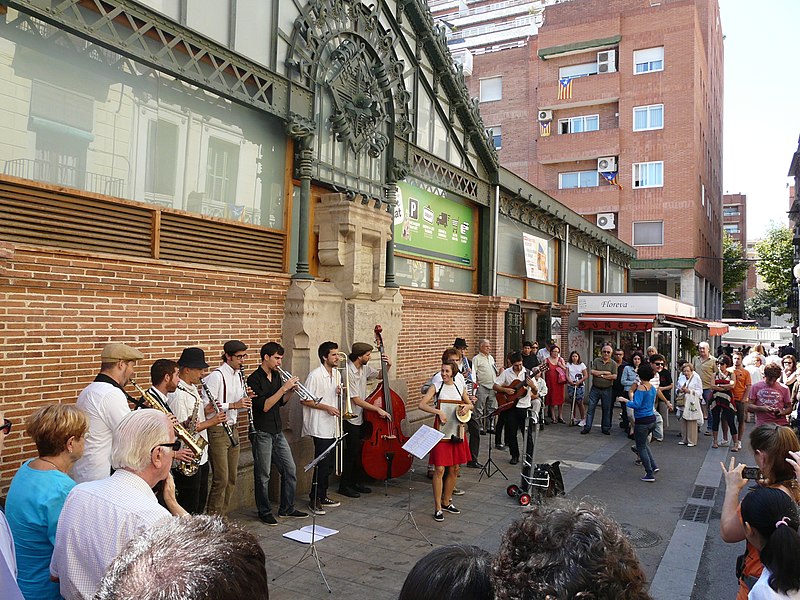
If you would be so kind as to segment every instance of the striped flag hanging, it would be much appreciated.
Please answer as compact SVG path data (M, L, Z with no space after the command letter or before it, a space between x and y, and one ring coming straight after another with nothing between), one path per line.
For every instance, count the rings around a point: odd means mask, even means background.
M572 99L572 78L568 77L563 78L559 79L559 83L558 100Z
M621 190L625 189L618 182L618 171L613 171L611 172L601 172L602 177L611 185L615 185Z
M551 133L551 122L549 121L545 122L539 121L540 129L540 137L549 137Z

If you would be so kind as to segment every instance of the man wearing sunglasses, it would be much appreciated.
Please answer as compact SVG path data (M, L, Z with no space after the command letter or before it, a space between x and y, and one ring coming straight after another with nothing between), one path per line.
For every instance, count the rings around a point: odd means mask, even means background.
M143 409L130 413L123 419L114 433L112 464L116 470L113 475L100 480L78 484L68 495L59 519L50 571L52 579L59 581L61 595L66 598L93 598L105 571L129 540L169 515L181 516L188 513L176 501L174 482L169 472L175 455L180 448L171 421L165 414L153 409ZM161 481L165 482L163 494L166 508L160 506L152 489Z
M100 356L101 364L100 372L92 383L82 390L77 400L77 406L86 413L89 419L89 429L85 436L84 454L73 466L73 477L78 483L106 478L111 472L112 435L122 419L130 412L129 398L124 389L134 374L136 362L144 358L140 351L121 343L111 343L104 347Z

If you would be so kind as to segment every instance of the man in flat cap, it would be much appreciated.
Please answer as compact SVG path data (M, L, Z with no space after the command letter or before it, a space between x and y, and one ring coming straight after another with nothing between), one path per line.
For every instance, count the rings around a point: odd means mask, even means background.
M123 388L133 376L136 361L145 358L140 351L121 343L109 343L103 349L101 355L101 367L98 376L80 393L76 406L85 412L89 420L89 429L85 436L84 454L73 466L73 477L77 483L102 479L111 475L111 461L113 433L121 421L130 411L127 395Z
M364 483L366 477L363 468L361 454L363 442L362 436L363 414L364 410L377 412L383 418L392 418L385 410L367 402L367 381L375 379L382 379L382 371L369 365L373 345L357 341L352 347L351 352L348 356L347 367L351 405L355 418L344 421L344 431L349 434L344 439L345 446L343 470L340 481L338 493L350 497L358 497L363 493L371 493L371 488L367 487ZM387 364L387 368L392 365L385 354L380 357Z
M217 407L227 414L227 422L233 432L233 439L237 442L234 446L221 424L208 428L209 456L212 472L212 481L207 504L207 513L223 515L227 512L236 485L240 450L237 425L238 411L251 408L251 399L244 384L242 369L247 358L247 345L238 340L230 340L224 344L221 358L223 363L204 378L205 384L216 402Z

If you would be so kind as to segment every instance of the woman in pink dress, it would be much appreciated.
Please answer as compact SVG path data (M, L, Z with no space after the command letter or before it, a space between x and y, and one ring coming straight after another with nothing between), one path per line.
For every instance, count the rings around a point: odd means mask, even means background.
M550 356L546 359L549 363L549 367L545 373L545 381L547 385L548 391L545 403L548 408L548 414L552 422L565 423L562 413L563 405L565 401L565 390L567 378L567 366L560 354L560 347L554 344L550 350ZM559 376L559 370L562 376Z

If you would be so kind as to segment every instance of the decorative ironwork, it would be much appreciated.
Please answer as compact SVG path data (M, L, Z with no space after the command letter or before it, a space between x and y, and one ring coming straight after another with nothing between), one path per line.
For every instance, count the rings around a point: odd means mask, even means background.
M499 213L523 223L559 239L564 239L566 234L565 223L557 217L544 209L532 204L530 200L519 195L513 197L506 195L500 195Z
M63 37L67 32L89 41L85 51L99 55L109 50L239 103L255 107L284 119L288 118L289 96L293 110L310 117L313 113L313 99L310 91L229 50L220 44L190 30L132 0L66 0L44 3L38 0L3 0L4 4L21 11L15 21L28 20L31 16L53 25L53 28L33 27L45 40L51 37ZM104 63L114 59L113 55L103 57ZM20 23L10 22L12 26L19 27Z
M393 49L396 41L392 32L384 30L379 21L380 2L367 6L356 0L311 0L302 8L292 31L287 65L306 87L320 86L329 92L333 101L334 111L328 121L338 141L346 143L356 155L364 150L373 158L380 157L394 135L407 136L412 129L409 113L411 94L406 91L403 75L406 65L397 59Z
M468 198L484 205L488 205L488 186L482 182L478 178L458 169L452 165L429 154L414 146L411 150L411 162L412 172L419 177L427 180L443 189L450 191L460 196Z

